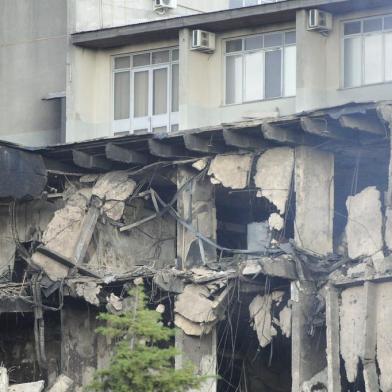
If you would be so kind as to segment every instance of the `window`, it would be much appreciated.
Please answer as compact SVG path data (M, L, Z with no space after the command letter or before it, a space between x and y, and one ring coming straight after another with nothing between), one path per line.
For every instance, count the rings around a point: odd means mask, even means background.
M359 86L392 81L392 16L375 17L345 22L343 26L343 52L344 70L343 75L344 83L344 87L355 87Z
M115 132L132 131L136 133L145 132L161 132L178 129L179 93L179 50L175 48L135 54L116 56L113 60L113 84L114 128Z
M225 41L225 104L232 104L249 102L258 100L276 98L286 96L294 96L296 93L296 36L295 31L290 31L286 32L275 32L235 39Z
M229 4L229 8L237 8L251 6L255 5L262 4L276 3L282 1L286 1L284 0L230 0Z

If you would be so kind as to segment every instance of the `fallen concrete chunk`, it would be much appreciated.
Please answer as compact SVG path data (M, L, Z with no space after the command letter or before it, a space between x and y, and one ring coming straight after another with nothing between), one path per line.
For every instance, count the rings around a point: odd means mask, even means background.
M348 256L353 259L368 256L372 256L381 251L383 247L382 228L382 217L380 196L380 192L374 187L367 187L358 194L354 196L349 196L346 203L348 214L348 219L346 227L346 232L348 248Z
M112 313L117 313L122 311L123 309L123 303L121 298L117 296L113 293L112 292L108 298L107 296L107 302L108 300L107 307L106 305L108 311Z
M99 306L100 302L98 296L101 290L101 286L97 284L94 282L89 282L85 283L82 283L76 284L75 288L76 294L80 297L82 297L89 303L96 306Z
M268 150L261 155L257 162L254 178L255 186L260 189L257 195L266 198L275 205L279 212L283 215L285 211L290 189L294 165L294 154L293 149L286 147L276 147Z
M207 298L210 294L209 291L205 287L192 284L186 286L182 294L178 295L177 300L175 303L175 312L186 318L194 323L209 323L217 321L217 317L212 310L213 302Z
M325 368L310 379L310 380L303 383L301 388L301 392L328 392L328 377L327 368Z
M352 287L344 290L341 295L340 318L340 325L342 326L340 329L340 349L346 371L348 382L353 383L356 379L359 360L364 350L365 339L363 330L364 326L366 313L365 310L365 296L363 287Z
M270 228L278 231L282 230L284 226L284 220L279 214L275 213L271 214L268 221Z
M256 331L260 346L265 347L270 343L273 337L277 335L277 329L273 326L272 313L272 309L273 303L279 303L283 300L284 292L280 291L275 291L268 295L260 296L262 295L257 295L252 301L249 306L250 317L253 322L253 329Z
M221 183L225 187L235 189L243 189L247 186L251 169L253 156L250 154L245 154L241 155L237 154L231 154L227 155L217 155L211 162L208 173L211 177L211 183Z
M204 158L201 159L197 161L192 164L192 167L199 171L201 171L205 169L208 163L208 159Z
M11 392L42 392L44 389L45 384L44 381L39 381L37 382L28 383L20 384L16 384L9 387L8 391Z
M72 387L74 383L72 379L67 376L63 374L61 374L56 380L54 384L48 391L49 392L70 392Z
M132 194L136 187L136 182L128 178L128 173L123 171L116 171L107 173L101 177L93 187L92 194L98 197L102 200L111 200L124 201Z
M117 221L121 219L123 215L125 207L125 202L121 201L110 200L104 203L103 208L102 208L107 217L113 220Z

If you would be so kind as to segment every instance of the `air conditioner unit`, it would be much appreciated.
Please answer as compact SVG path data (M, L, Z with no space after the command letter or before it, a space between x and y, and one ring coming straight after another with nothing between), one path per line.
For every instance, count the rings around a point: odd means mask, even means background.
M154 11L158 10L164 10L173 9L177 8L177 0L153 0L153 7Z
M330 13L316 9L310 9L308 15L308 23L307 30L317 31L322 32L328 32L332 30L332 16Z
M214 52L215 48L215 34L213 33L201 30L193 30L192 33L192 42L191 49L207 53L211 53Z

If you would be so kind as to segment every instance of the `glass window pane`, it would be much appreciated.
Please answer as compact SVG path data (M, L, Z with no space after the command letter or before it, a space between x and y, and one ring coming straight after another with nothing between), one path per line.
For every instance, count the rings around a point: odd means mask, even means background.
M133 66L135 67L149 65L150 63L150 53L146 53L144 54L134 55L133 58Z
M263 98L263 76L264 72L263 67L263 52L256 52L254 53L249 53L244 56L245 76L245 94L244 101L251 101L258 100Z
M258 4L258 0L244 0L244 6L249 6L256 5Z
M155 64L164 63L168 63L169 61L170 52L167 50L163 51L153 52L152 55L152 63Z
M245 39L245 50L261 49L263 46L263 37L261 36L253 36L255 37L250 37Z
M242 100L242 56L227 56L226 59L226 104L240 103Z
M382 29L382 18L375 18L373 19L368 19L363 21L363 31L364 33L377 31L381 31Z
M127 57L119 57L115 58L114 62L115 64L115 69L129 68L130 66L130 56L125 56Z
M296 96L296 46L289 46L284 49L284 96Z
M391 29L392 29L392 16L388 16L384 18L384 29L388 30Z
M376 35L366 36L364 38L364 84L378 83L383 81L382 46L382 37L381 33Z
M344 24L344 35L348 35L361 33L361 22L359 21L356 21L352 22L348 22Z
M281 83L281 76L282 58L281 50L271 51L265 52L265 98L272 98L281 96L282 92Z
M168 70L165 68L161 69L157 69L153 71L153 115L162 114L167 113L167 99L168 79L167 81L168 75Z
M385 76L386 80L391 81L392 81L392 33L387 33L389 34L385 34Z
M362 64L361 37L352 37L344 40L344 87L352 87L361 85L361 76L362 72L361 70Z
M287 45L291 44L295 44L296 42L296 32L294 31L290 32L285 33L285 44Z
M134 89L133 93L134 103L134 117L143 117L148 116L149 87L149 71L144 71L140 72L134 72Z
M226 53L234 52L243 50L242 49L242 39L238 39L236 40L227 41L226 43Z
M176 49L172 50L172 61L178 61L179 59L179 49Z
M114 74L114 120L127 119L130 117L130 72L128 71L126 72L118 72Z
M173 64L172 67L172 106L171 111L174 112L178 112L179 110L179 65L177 64Z
M265 34L264 37L264 46L267 47L281 46L282 44L282 33L274 33L270 34Z

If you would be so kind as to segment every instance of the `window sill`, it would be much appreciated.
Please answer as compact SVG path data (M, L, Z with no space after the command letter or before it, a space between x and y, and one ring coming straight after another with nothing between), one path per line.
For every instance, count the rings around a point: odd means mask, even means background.
M384 82L374 83L370 84L366 84L358 86L348 87L341 87L336 90L338 91L342 91L358 89L363 88L370 87L374 87L386 85L392 85L392 81L386 81Z
M284 96L273 98L263 99L259 100L249 101L239 103L227 104L222 104L218 107L222 108L236 106L251 104L258 103L271 102L279 100L287 99L291 99L296 97L296 95L291 95L293 96Z

